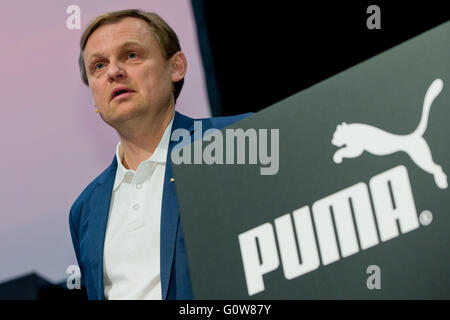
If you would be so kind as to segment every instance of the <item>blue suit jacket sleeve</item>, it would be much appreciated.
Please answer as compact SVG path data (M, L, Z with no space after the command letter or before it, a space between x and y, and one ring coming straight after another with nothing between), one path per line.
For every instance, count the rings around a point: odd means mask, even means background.
M81 261L79 242L79 228L80 220L81 206L81 202L78 198L70 209L69 218L69 227L73 245L78 265L80 269L81 275L81 284L85 289L85 283L84 281L85 277L84 272Z

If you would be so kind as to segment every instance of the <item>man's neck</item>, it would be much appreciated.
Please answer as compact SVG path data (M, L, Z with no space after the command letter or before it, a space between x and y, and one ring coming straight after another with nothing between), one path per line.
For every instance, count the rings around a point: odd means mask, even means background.
M151 121L145 128L145 130L129 132L126 136L119 133L120 139L120 146L123 156L122 163L125 168L136 171L140 163L150 158L157 147L164 133L174 114L173 107L166 112Z

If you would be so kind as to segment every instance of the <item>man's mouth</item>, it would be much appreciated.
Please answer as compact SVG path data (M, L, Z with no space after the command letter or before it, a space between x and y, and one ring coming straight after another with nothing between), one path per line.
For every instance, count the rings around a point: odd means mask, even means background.
M120 96L128 96L129 94L130 93L135 92L127 88L123 87L119 87L119 88L114 89L111 95L111 99L114 99Z

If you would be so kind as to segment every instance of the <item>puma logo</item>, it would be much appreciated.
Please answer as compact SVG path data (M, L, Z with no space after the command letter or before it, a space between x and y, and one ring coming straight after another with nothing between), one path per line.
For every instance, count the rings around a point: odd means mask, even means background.
M419 124L415 131L406 135L396 135L366 124L355 123L349 124L343 123L338 125L333 135L332 144L338 147L342 147L335 152L333 156L333 161L338 164L342 163L343 158L355 158L361 155L365 151L378 156L382 156L391 154L400 151L406 152L414 163L423 170L428 173L433 175L436 184L439 188L444 189L448 188L447 177L440 166L434 163L430 149L423 136L427 126L430 108L434 100L439 94L443 87L443 81L440 79L435 79L431 84L426 93L423 104L422 116Z

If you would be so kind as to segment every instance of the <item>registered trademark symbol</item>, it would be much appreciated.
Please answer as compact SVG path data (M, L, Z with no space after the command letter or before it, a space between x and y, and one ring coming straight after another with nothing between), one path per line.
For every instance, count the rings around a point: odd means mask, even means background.
M419 216L419 220L421 224L421 225L426 226L432 223L433 217L432 213L428 210L425 210L421 212Z

